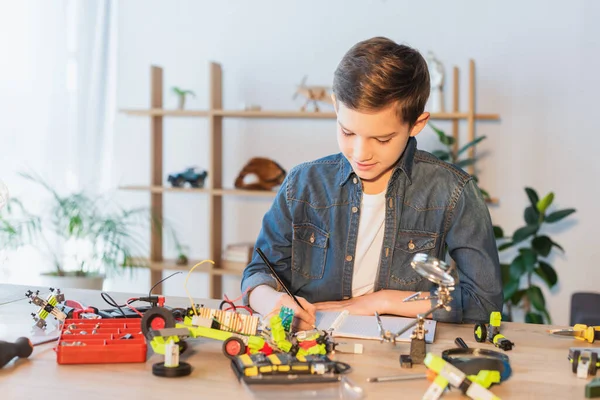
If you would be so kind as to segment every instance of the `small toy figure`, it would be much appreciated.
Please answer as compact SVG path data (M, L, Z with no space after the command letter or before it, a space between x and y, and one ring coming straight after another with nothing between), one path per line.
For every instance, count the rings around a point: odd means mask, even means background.
M301 83L295 93L292 99L295 99L299 94L305 97L306 101L301 108L301 111L306 111L308 105L312 102L314 110L314 112L319 112L318 102L322 102L332 104L331 91L331 87L321 86L307 86L306 84L307 76L304 76Z
M206 178L208 174L207 171L201 171L196 167L188 167L185 171L178 173L168 175L168 182L170 182L173 187L177 187L179 188L184 187L186 182L190 184L191 187L196 188L200 188L204 187L204 183Z
M480 343L487 341L494 344L497 347L505 351L511 350L514 345L514 343L508 340L504 335L500 334L501 314L500 312L492 312L490 315L490 321L489 325L482 323L476 324L474 328L474 336L476 341Z
M38 312L31 314L35 322L35 325L41 329L45 328L47 324L46 319L49 315L53 315L58 321L63 321L68 317L65 313L59 309L59 303L63 303L65 300L64 294L61 293L60 289L56 289L56 293L54 293L55 288L50 288L50 293L45 301L39 297L39 290L34 293L29 289L25 294L30 300L29 303L39 306Z

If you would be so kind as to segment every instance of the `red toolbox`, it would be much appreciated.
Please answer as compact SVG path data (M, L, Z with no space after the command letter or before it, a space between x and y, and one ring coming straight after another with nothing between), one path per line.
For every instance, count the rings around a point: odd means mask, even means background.
M141 330L141 318L132 318L130 319L67 319L63 324L56 351L58 364L84 364L107 363L127 363L146 362L147 344Z

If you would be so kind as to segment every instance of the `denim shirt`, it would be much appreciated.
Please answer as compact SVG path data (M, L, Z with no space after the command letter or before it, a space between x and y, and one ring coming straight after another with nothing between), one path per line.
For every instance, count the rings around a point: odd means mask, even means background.
M424 253L444 260L448 252L457 265L454 275L456 283L450 312L440 308L433 313L434 320L449 322L489 322L489 313L502 310L503 296L499 260L490 215L481 193L471 176L454 166L416 148L416 138L410 138L406 148L394 168L386 192L386 210L383 245L374 290L428 291L433 294L435 285L412 269L410 262L416 253ZM278 192L270 209L264 216L262 228L256 241L290 291L312 303L348 299L352 296L352 280L362 194L362 185L347 159L340 153L302 164L291 170ZM245 304L248 304L248 293L258 285L268 285L278 290L282 290L257 253L244 271L241 285ZM431 300L432 307L437 300Z

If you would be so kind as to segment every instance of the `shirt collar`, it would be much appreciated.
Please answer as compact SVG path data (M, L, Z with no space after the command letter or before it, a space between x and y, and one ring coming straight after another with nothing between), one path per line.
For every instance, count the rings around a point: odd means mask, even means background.
M396 176L398 170L404 172L410 184L412 184L412 171L414 156L416 149L417 142L415 137L410 137L404 151L395 165L392 175L392 179ZM343 154L341 155L340 178L339 185L342 186L355 174L350 163Z

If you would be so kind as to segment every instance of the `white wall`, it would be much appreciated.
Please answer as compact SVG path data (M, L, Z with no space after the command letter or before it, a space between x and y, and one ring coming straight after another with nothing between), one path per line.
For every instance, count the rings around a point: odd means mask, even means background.
M167 91L173 84L197 91L197 98L189 100L188 108L205 108L208 104L208 61L221 62L224 73L224 108L239 108L242 103L260 104L265 109L295 110L300 104L291 100L295 86L306 73L313 84L330 84L336 64L351 44L379 34L421 49L424 54L431 49L445 64L448 75L454 65L461 67L461 104L465 107L468 60L474 58L477 68L477 108L480 113L500 113L502 121L478 123L477 134L489 136L479 148L482 186L500 199L500 205L491 209L493 220L510 232L519 227L527 200L523 188L530 185L542 193L555 191L559 208L574 207L579 210L571 222L554 227L550 235L567 250L552 259L561 283L547 297L555 323L568 323L569 294L577 290L596 290L599 277L595 205L600 193L595 181L600 169L595 159L600 139L593 117L600 80L600 28L596 22L600 12L600 3L591 0L557 1L386 1L226 1L188 1L128 0L119 3L118 108L143 108L149 105L149 70L152 63L165 68L165 106L175 108L176 98ZM225 122L224 182L231 183L248 158L261 155L273 157L287 167L337 151L332 121L229 120ZM114 184L143 184L149 182L149 122L146 118L117 115ZM207 122L202 119L165 119L165 174L191 164L207 167ZM165 201L166 214L176 225L196 258L207 253L206 199L200 195L168 195ZM267 200L226 199L225 243L254 238L269 204ZM147 275L141 272L133 283L126 280L109 282L109 289L142 290L147 287ZM120 193L121 199L128 204L149 204L147 193ZM205 278L199 274L190 284L197 296L207 295ZM420 147L431 150L437 145L432 132L423 132L419 138ZM168 294L183 294L180 274L165 285ZM224 290L233 297L238 290L239 281L232 279ZM12 99L3 97L0 110L9 110ZM29 150L22 145L17 148L25 154ZM21 138L34 133L23 130ZM0 147L1 159L7 153Z

